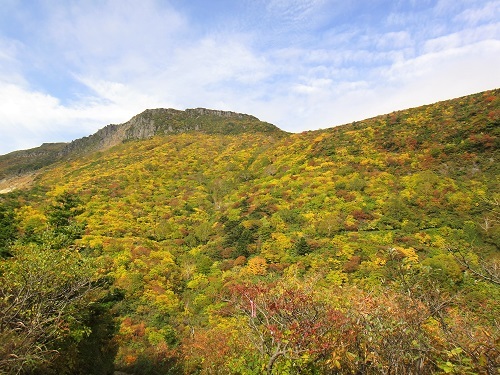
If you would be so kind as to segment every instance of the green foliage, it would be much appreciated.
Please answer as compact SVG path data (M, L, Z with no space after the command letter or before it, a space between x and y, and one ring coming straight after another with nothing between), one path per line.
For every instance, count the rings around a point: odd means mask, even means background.
M35 243L44 247L54 249L61 249L65 247L72 246L76 240L81 238L86 226L85 222L77 221L76 217L84 212L81 206L81 202L75 194L65 192L56 197L54 204L50 205L43 217L43 221L47 221L46 228L42 223L34 221L30 222L29 219L25 226L20 239L24 244Z
M61 158L61 152L66 144L64 143L44 143L39 147L27 150L17 151L4 155L0 155L0 179L6 178L38 170L57 161Z
M82 202L80 200L76 195L68 192L64 192L64 193L56 197L55 202L49 209L47 215L48 221L56 230L60 230L65 227L67 227L73 222L74 218L84 212L80 207Z
M304 237L302 237L296 242L295 246L295 250L294 248L296 254L302 256L308 254L311 250L310 246L309 245Z
M0 258L8 256L9 252L8 247L17 239L17 225L15 215L14 208L1 203L0 204Z
M249 116L221 116L202 109L181 114L151 110L138 116L129 130L132 139L154 119L156 137L145 140L136 140L47 169L36 181L38 188L17 196L7 196L2 203L5 226L0 232L7 250L17 236L25 248L38 249L48 256L63 256L69 247L80 250L76 257L94 256L109 266L104 268L120 295L110 306L100 298L80 316L61 346L72 360L74 369L82 364L82 372L109 371L116 350L115 368L128 373L242 374L259 373L356 373L491 373L498 365L498 328L494 319L500 313L498 284L499 203L498 179L500 98L498 90L390 114L322 131L288 135ZM97 359L86 367L79 360L91 356ZM258 304L254 315L249 307L249 296Z
M50 360L66 352L71 353L72 347L88 336L90 328L83 323L89 308L99 297L101 288L97 283L96 266L92 260L84 258L74 251L66 250L55 251L44 249L35 245L16 245L11 250L13 256L0 263L0 337L2 344L0 355L0 370L13 373L40 367L51 368ZM72 357L67 355L66 360ZM67 366L72 362L67 361Z

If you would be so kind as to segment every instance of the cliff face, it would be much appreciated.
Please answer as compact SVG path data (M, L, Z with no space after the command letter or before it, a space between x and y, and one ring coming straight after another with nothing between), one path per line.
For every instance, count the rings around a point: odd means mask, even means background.
M125 141L146 139L158 135L167 135L171 133L175 134L187 132L198 132L208 134L238 134L251 131L281 134L286 134L275 126L261 121L253 116L229 111L213 110L201 108L182 110L159 108L157 109L148 109L132 118L128 122L117 125L108 125L92 135L73 141L64 148L62 155L79 154L107 149Z
M61 152L62 157L76 154L79 155L90 152L106 149L118 144L123 140L121 136L123 132L122 125L116 125L112 124L106 126L90 136L84 137L73 141L66 145Z

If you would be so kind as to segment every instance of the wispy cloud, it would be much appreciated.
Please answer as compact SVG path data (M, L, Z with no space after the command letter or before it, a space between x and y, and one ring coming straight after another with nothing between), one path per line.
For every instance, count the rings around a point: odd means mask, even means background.
M48 30L48 38L47 43L53 44L59 53L59 57L71 64L72 68L84 72L96 74L105 74L109 77L120 78L127 74L141 73L152 64L156 64L168 58L170 50L174 48L188 30L187 21L174 9L166 5L152 1L125 1L85 2L76 2L66 8L54 5L47 9L46 29Z
M69 140L93 132L109 123L123 122L145 108L160 107L188 108L202 106L250 113L290 131L322 128L361 119L381 113L440 100L500 86L500 25L498 21L500 1L468 0L460 3L453 0L402 2L379 0L373 2L324 0L263 1L211 4L198 0L190 2L146 0L140 3L130 0L62 2L46 0L30 9L12 0L5 5L10 17L0 16L0 153L51 141Z
M494 21L498 21L500 18L500 1L491 1L479 7L475 7L466 9L460 13L454 19L459 22L464 22L469 25L475 25L481 22Z

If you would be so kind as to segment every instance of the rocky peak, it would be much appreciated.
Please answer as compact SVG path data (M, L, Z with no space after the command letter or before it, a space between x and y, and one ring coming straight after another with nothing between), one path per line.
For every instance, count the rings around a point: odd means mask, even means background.
M214 110L202 108L187 109L183 111L170 108L157 108L155 109L147 109L123 124L110 124L89 136L75 140L66 146L62 153L66 155L71 154L80 154L109 148L125 141L147 139L157 135L164 135L191 132L198 132L208 134L238 134L246 132L261 132L281 134L286 134L274 125L264 122L253 116L230 111Z
M93 134L73 141L69 143L46 144L34 149L16 152L0 157L0 179L16 175L22 175L59 161L69 158L107 149L126 141L146 139L159 135L163 136L188 132L196 132L208 134L239 134L247 132L264 132L280 136L286 134L274 125L264 122L253 116L234 112L201 108L187 109L183 111L170 108L146 109L123 124L111 124L104 127Z

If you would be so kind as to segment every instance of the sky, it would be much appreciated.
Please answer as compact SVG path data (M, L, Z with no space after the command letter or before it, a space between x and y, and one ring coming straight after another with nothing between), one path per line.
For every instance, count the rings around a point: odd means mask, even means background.
M0 0L0 154L39 146L45 142L65 142L91 134L110 123L122 123L148 108L172 108L181 109L203 107L251 114L290 132L323 129L393 111L432 103L500 87L500 0L178 0Z

